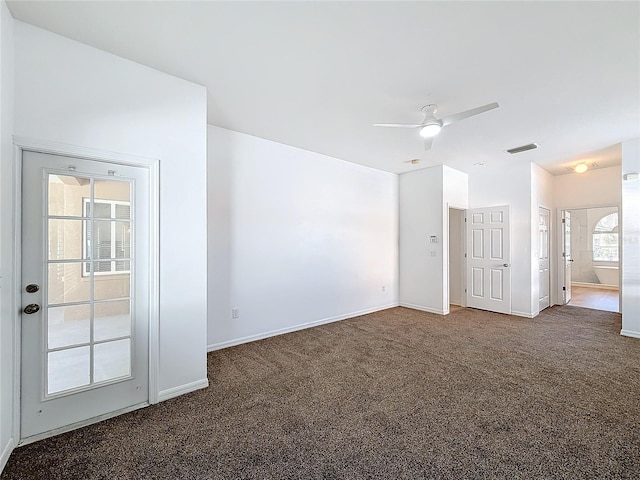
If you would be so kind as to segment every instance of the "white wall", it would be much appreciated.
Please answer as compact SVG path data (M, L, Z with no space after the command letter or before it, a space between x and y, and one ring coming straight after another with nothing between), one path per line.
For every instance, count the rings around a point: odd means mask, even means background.
M208 348L215 349L300 328L398 305L398 181L395 175L270 141L216 127L209 126L209 306ZM239 318L231 319L231 308L239 308Z
M622 180L622 245L623 249L622 266L622 282L621 286L622 304L622 334L640 338L640 204L640 180ZM639 174L640 170L640 138L622 143L622 174L633 173Z
M207 239L206 190L206 89L202 87L20 22L15 22L15 135L160 159L160 391L161 399L206 384Z
M449 310L449 207L456 207L464 209L468 208L468 178L467 174L443 165L439 165L406 173L400 176L400 305L440 314L447 314ZM437 243L430 243L431 236L437 237Z
M14 257L13 244L13 202L12 198L13 166L13 154L12 141L13 127L14 63L13 20L3 0L0 4L0 213L0 376L1 380L0 385L0 471L2 470L14 445L13 430L14 407L13 402L15 373L14 356L14 303L13 261Z
M557 209L578 208L602 206L619 206L621 202L621 166L590 170L582 174L572 173L553 177L553 193Z
M536 304L538 300L538 285L532 286L532 238L531 234L532 208L532 172L530 162L513 158L503 162L493 162L475 170L469 177L469 196L470 208L478 208L503 205L510 205L511 247L511 273L512 313L518 315L530 317L534 315L538 308L533 309L533 301L534 295Z
M399 229L400 251L399 259L400 271L400 305L436 313L444 314L443 247L444 220L443 215L443 166L441 165L400 174L400 222ZM437 236L439 243L435 244L429 243L432 235Z

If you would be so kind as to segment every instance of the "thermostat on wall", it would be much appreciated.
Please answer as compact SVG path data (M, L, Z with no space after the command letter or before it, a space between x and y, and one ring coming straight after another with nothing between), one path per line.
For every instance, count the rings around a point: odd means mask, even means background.
M430 236L430 243L438 243L438 237L434 235Z

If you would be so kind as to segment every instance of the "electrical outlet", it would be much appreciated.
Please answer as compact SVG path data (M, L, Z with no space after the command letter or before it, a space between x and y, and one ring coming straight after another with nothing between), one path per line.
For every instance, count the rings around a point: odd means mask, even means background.
M386 292L386 287L384 284L381 288L382 293L383 292Z
M239 318L240 315L239 308L235 307L237 308L232 308L232 318L235 319Z

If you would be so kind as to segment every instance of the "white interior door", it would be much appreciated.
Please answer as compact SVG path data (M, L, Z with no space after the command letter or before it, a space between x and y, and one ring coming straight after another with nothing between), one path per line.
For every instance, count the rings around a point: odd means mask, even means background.
M511 278L509 205L467 210L467 306L502 313L511 313Z
M563 303L566 304L570 302L571 298L571 292L572 264L573 260L571 254L571 216L569 211L562 211L562 229L563 235L562 237L563 251L562 255L563 259L563 268L564 272L563 279Z
M148 400L149 256L149 178L147 169L24 151L22 167L22 286L21 437L23 442L71 429L98 418L146 404Z
M539 206L538 239L539 282L539 312L550 306L550 262L549 258L550 244L550 210Z

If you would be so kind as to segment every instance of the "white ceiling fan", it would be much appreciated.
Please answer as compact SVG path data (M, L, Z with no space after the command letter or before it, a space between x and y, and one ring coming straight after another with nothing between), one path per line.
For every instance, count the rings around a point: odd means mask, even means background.
M433 139L440 131L444 127L469 117L480 114L499 107L498 103L494 102L489 104L438 119L435 115L438 107L434 104L430 104L422 107L421 111L424 113L425 117L421 124L374 124L374 126L381 127L414 128L419 130L419 134L424 138L425 150L429 150L432 145Z

